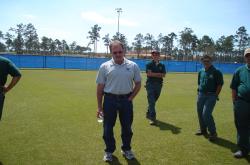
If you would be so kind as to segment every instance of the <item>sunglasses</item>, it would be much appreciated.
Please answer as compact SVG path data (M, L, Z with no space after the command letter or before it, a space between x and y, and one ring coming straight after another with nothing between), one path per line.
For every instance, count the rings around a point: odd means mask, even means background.
M123 52L123 51L120 51L116 52L111 52L115 55L124 53Z

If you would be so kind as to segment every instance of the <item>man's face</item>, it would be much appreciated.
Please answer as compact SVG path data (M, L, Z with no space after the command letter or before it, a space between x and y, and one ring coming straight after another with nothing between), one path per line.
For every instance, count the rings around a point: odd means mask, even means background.
M204 58L202 61L203 64L205 68L209 68L212 64L212 63L211 59L207 58Z
M124 51L121 45L117 44L115 45L113 45L111 49L112 49L112 55L115 62L116 63L121 64L123 62L124 56Z
M250 65L250 54L248 54L245 56L245 60L248 65Z
M160 55L159 53L155 52L153 52L152 55L153 60L155 61L159 61Z

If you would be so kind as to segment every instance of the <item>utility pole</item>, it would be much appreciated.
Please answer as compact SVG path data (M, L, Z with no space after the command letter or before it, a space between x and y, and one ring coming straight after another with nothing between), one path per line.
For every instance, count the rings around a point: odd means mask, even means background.
M120 37L119 28L119 21L120 15L122 11L122 8L116 8L115 10L117 11L118 15L118 37Z

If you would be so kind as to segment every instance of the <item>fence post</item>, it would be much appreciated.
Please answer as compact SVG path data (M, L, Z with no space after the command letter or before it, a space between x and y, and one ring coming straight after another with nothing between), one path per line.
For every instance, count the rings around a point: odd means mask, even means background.
M21 69L21 64L20 60L21 62L20 58L20 54L17 55L18 59L18 64Z
M64 69L66 69L66 60L65 62L66 59L64 54L63 58L64 56Z

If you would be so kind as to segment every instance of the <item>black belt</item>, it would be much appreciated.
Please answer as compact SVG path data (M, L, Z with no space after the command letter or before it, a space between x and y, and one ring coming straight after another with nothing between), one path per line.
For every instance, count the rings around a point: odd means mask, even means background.
M238 96L237 98L240 100L242 100L248 103L250 103L250 101Z
M109 93L104 92L104 95L110 97L122 99L124 98L128 98L131 94L132 93L124 94L119 94L121 95Z
M215 95L217 93L213 92L199 92L205 95Z

